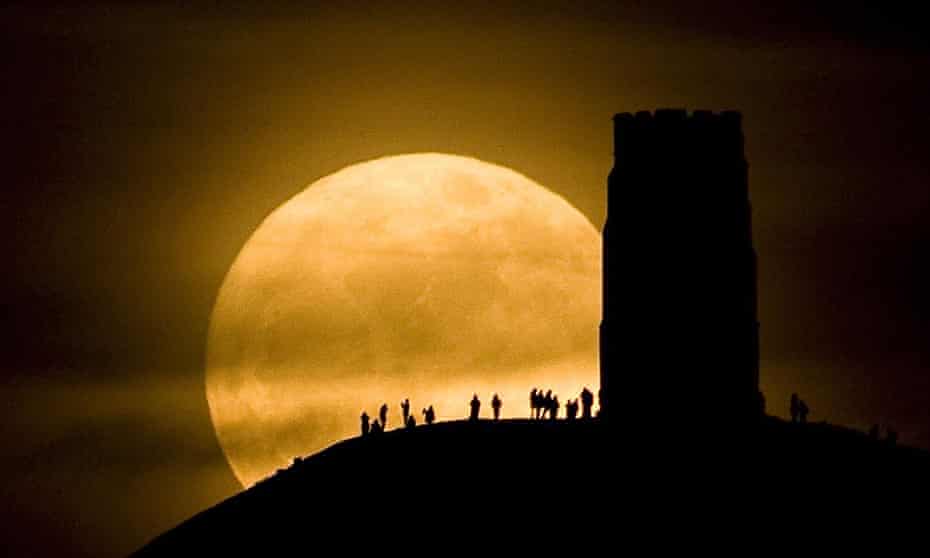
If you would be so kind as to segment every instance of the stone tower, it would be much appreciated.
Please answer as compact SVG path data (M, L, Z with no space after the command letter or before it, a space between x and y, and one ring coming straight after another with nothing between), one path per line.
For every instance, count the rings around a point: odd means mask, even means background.
M761 414L757 304L756 255L752 244L751 213L740 114L662 109L654 112L622 113L614 116L614 165L607 182L608 211L603 231L603 313L600 332L600 350L602 414L612 426L627 424L661 435L660 430L719 421L732 425L747 424Z

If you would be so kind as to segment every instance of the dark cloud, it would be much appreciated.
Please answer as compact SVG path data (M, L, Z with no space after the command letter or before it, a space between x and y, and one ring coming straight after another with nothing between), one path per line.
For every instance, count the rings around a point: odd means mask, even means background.
M0 475L4 507L3 518L22 528L9 542L9 551L17 554L39 547L45 554L100 556L101 552L123 556L159 530L167 529L217 501L218 495L230 494L236 487L229 477L228 467L208 424L204 424L202 377L195 373L185 382L173 374L161 374L158 383L142 380L103 381L73 377L23 381L16 386L0 389L3 400L17 402L2 414ZM183 498L179 498L173 487L180 481L185 486ZM49 540L36 541L37 532Z

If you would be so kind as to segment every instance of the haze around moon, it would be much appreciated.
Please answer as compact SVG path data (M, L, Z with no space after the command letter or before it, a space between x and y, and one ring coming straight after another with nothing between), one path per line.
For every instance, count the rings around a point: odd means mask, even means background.
M382 402L389 404L388 430L400 426L399 402L407 397L420 424L424 407L434 404L439 420L464 418L473 392L483 400L482 416L488 417L492 393L502 395L504 418L529 415L528 394L533 386L554 390L564 402L586 386L597 389L598 324L601 313L601 237L588 219L561 197L515 171L472 158L433 152L386 157L350 166L318 180L271 213L245 244L224 280L212 314L207 347L206 390L211 416L221 445L238 480L247 487L290 463L295 456L309 455L359 432L359 414L365 409L373 418Z

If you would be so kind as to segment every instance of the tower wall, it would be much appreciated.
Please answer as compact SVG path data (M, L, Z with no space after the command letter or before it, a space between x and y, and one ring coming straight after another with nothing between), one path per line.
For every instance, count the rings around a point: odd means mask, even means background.
M759 355L756 301L756 257L752 243L750 206L740 113L667 110L619 114L614 117L614 166L608 178L608 209L603 234L603 316L601 326L601 366L602 414L613 424L619 422L660 427L723 419L732 425L759 415L758 367Z

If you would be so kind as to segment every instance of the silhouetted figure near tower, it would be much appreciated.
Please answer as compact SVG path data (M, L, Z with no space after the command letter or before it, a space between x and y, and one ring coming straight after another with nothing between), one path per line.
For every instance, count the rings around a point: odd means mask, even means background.
M533 388L530 393L530 398L529 396L530 404L530 408L531 412L529 418L538 419L538 407L539 409L538 400L538 390L535 388Z
M582 419L592 419L592 409L594 401L594 397L593 393L586 386L581 393L582 415Z
M435 420L435 413L434 409L432 405L422 411L424 417L424 421L427 425L431 425Z
M800 409L800 400L797 393L792 393L790 400L790 407L789 409L792 423L797 423L799 419Z
M409 399L405 399L400 405L401 406L403 423L406 425L408 417L410 416L410 404Z
M807 422L807 418L809 413L809 408L804 400L799 400L799 407L798 411L799 415L799 421L803 424Z
M379 416L380 422L382 429L386 428L387 415L388 411L388 406L385 402L379 409Z
M363 412L360 417L361 421L361 435L364 436L368 435L370 430L369 416L367 412Z
M576 420L579 408L579 403L577 398L573 400L569 400L566 404L566 416L569 421Z
M897 444L898 436L898 432L890 428L886 428L886 440L887 444L892 446Z
M560 407L560 403L558 399L557 395L552 397L548 410L549 410L550 416L549 415L550 420L556 420L557 418Z
M470 402L470 420L477 421L479 416L480 408L480 401L477 396L477 394L474 394L472 399Z
M499 396L496 392L493 397L491 402L493 413L493 417L495 421L498 421L500 417L500 413L502 405L502 401Z

